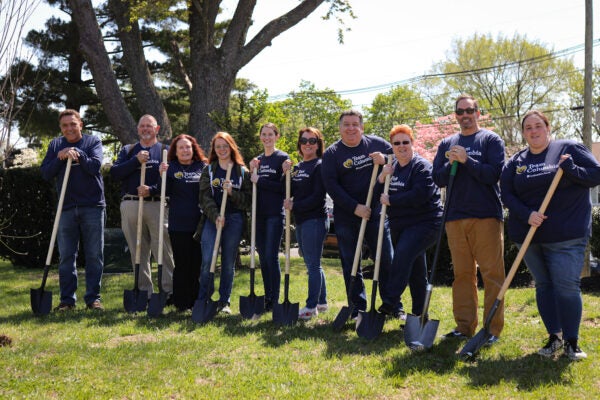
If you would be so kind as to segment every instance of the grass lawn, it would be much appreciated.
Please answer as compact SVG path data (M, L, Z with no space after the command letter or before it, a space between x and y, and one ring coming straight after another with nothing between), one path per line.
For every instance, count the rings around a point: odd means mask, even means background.
M547 338L536 308L533 288L510 289L506 297L506 325L500 342L491 348L485 348L475 362L462 362L454 353L462 347L462 342L437 342L429 352L413 354L405 347L399 321L387 320L381 337L371 342L359 338L351 327L340 333L334 333L329 325L346 302L338 259L324 259L331 309L309 322L299 322L295 327L276 327L267 314L256 321L243 320L238 314L239 296L248 294L248 269L237 270L232 298L233 316L218 315L211 323L200 326L191 321L190 314L178 313L169 307L162 318L150 319L145 315L131 315L123 312L123 289L132 289L132 274L105 275L103 282L103 300L107 310L102 313L87 311L81 303L76 311L42 317L34 317L30 308L29 289L39 287L42 272L16 269L0 260L0 334L12 338L12 345L0 347L0 398L73 399L428 399L520 398L549 399L587 399L600 397L600 329L600 292L584 292L584 311L580 341L589 358L580 362L569 362L564 356L552 361L535 354ZM438 336L453 328L450 288L434 288L430 316L440 320ZM306 274L301 258L292 259L290 298L302 307L306 296ZM55 269L49 278L47 289L53 291L53 305L58 305L58 283ZM258 294L262 294L262 284L258 273ZM409 296L405 296L405 308L410 309ZM372 281L367 281L369 293Z

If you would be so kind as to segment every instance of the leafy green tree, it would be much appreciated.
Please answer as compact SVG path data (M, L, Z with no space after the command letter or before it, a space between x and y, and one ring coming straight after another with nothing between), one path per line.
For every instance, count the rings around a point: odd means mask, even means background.
M278 143L278 147L288 152L291 156L296 153L296 144L297 134L300 129L307 126L317 127L323 134L327 145L339 139L339 116L342 111L351 107L351 101L343 99L331 89L317 89L313 83L306 81L301 81L298 91L290 92L287 99L271 104L266 112L265 119L276 124L281 132L282 137Z
M569 77L577 73L572 60L565 60L555 57L552 49L536 41L529 41L526 36L515 34L511 39L500 35L495 39L489 34L476 34L466 40L456 39L453 43L447 59L434 66L431 76L437 83L437 93L454 100L460 93L468 93L477 98L484 113L490 113L494 119L497 131L505 140L508 145L521 143L520 127L519 122L522 115L530 109L553 109L565 107L564 95L568 89ZM431 92L433 81L424 85ZM447 106L454 106L454 102L446 101Z
M392 127L398 124L407 124L414 127L415 121L419 120L425 123L429 120L429 108L428 104L420 95L418 91L408 86L399 86L394 88L387 93L377 95L374 99L370 107L366 107L366 113L365 133L374 134L384 137L386 137Z

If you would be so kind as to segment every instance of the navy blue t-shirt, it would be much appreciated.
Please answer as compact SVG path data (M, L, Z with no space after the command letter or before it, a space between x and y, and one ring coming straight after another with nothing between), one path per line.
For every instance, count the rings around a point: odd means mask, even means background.
M199 204L199 183L202 171L205 165L202 161L194 161L189 165L182 165L176 159L169 163L167 174L166 192L169 197L169 230L177 232L194 232L196 228L202 213Z
M72 163L63 204L63 211L78 206L94 206L105 207L104 186L100 170L103 159L102 145L100 139L94 136L84 134L78 142L70 143L63 137L53 139L49 145L47 152L41 166L42 177L49 182L56 177L56 191L60 193L66 168L67 160L59 160L57 155L63 148L75 147L79 154L79 161Z
M585 146L570 140L553 140L545 150L538 154L532 154L528 148L518 152L508 161L502 172L501 178L502 200L509 210L508 231L510 238L517 243L522 243L530 227L528 220L531 212L538 210L559 166L560 155L571 154L570 158L564 161L560 166L563 170L564 174L544 214L548 217L537 230L531 241L535 243L554 243L589 236L591 229L591 211L590 188L600 184L600 166L591 153Z
M442 140L438 148L433 164L433 180L440 187L448 186L451 166L448 160L448 151L452 145L459 145L465 148L468 156L467 163L459 164L449 199L446 217L448 221L472 218L495 218L503 221L503 215L498 182L504 163L505 153L503 140L494 132L482 129L471 135L455 134Z
M316 158L308 161L303 161L294 166L291 176L291 188L293 199L293 208L292 210L296 223L300 223L310 219L321 218L326 218L326 213L325 202L326 194L321 175L321 165L322 163L320 158Z
M374 152L380 152L386 154L391 154L391 145L382 138L370 135L363 135L359 144L354 147L349 147L339 140L327 148L323 155L321 168L324 186L334 202L334 215L337 220L348 220L359 219L354 213L357 205L366 203L368 188L373 168L373 161L368 155ZM371 219L379 215L380 209L379 199L374 197L371 206Z
M258 169L258 174L259 178L257 182L257 216L267 216L284 215L283 202L285 195L285 190L284 181L282 177L283 172L282 167L283 162L289 158L288 154L280 150L275 150L273 154L266 156L264 153L257 157L260 162Z

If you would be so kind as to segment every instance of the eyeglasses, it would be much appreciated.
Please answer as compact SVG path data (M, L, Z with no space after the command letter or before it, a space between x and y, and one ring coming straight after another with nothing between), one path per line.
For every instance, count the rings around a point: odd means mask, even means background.
M398 141L391 143L395 146L405 145L409 145L411 142L409 140L406 140L402 141Z
M478 108L469 108L465 109L457 108L455 111L456 115L462 116L465 112L470 115L474 114L477 109Z
M299 137L299 142L301 145L305 145L308 144L313 145L317 144L318 140L317 138L309 138L301 137L300 139Z

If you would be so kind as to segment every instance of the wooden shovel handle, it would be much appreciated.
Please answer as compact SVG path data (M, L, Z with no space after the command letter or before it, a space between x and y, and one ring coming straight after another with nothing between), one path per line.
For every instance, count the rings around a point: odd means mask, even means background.
M374 271L373 281L378 281L380 266L382 246L386 215L387 209L387 205L383 204L382 205L379 224L377 244ZM389 190L390 182L391 178L391 174L385 177L385 180L383 194L388 194ZM387 164L390 165L392 164L393 156L388 154L388 159Z
M289 274L290 264L290 250L291 234L290 230L291 220L291 210L286 208L285 211L285 274ZM285 182L286 200L290 201L291 193L291 168L286 171L285 176Z
M142 234L142 223L143 211L144 199L142 196L138 196L138 203L137 226L136 233L135 264L139 265L140 263L141 240ZM146 162L143 162L141 166L140 179L140 186L146 185L145 184Z
M216 233L215 242L212 255L210 270L211 274L215 272L216 262L219 250L221 235L223 227L218 223ZM224 218L225 214L226 206L228 194L227 190L223 189L223 194L221 203L219 216ZM233 164L234 163L230 162L227 167L225 182L230 180Z
M354 257L352 270L351 272L351 276L356 276L356 275L360 261L363 239L364 241L364 236L368 219L364 217L361 222L357 244ZM373 190L377 176L379 166L373 162L373 169L369 185L366 202L366 206L370 206L372 199L373 194Z
M71 168L72 163L72 159L69 157L67 160L67 164L66 166L58 202L57 209L54 222L47 256L45 265L48 266L50 265L52 257L57 234L59 224L62 212L63 204Z
M166 203L166 179L167 181L166 171L161 172L161 186L160 201L159 224L159 237L158 250L157 263L162 266L163 254L164 228L164 218ZM167 162L167 149L164 149L162 153L162 162L165 163Z
M251 259L250 260L250 268L255 270L255 262L256 240L256 224L257 190L257 184L253 181L252 190L252 197L251 220L251 234L250 255ZM254 168L253 174L257 174L257 168Z
M511 282L528 248L537 229L537 227L531 226L521 247L501 288L496 298L501 301ZM563 170L559 167L543 200L538 212L542 214L544 213L556 189L563 174Z

